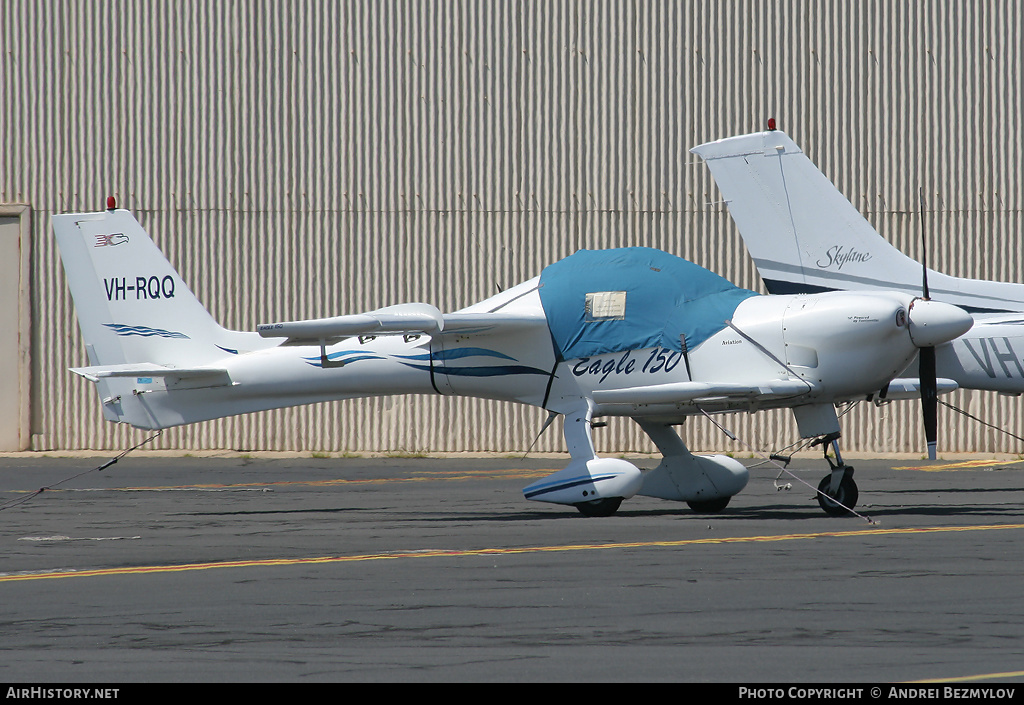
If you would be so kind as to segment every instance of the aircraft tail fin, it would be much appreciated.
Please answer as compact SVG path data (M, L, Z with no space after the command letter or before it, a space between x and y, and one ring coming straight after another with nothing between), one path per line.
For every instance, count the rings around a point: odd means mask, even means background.
M905 289L914 292L920 289L922 266L893 247L865 219L784 132L775 130L728 138L694 147L691 151L704 159L728 204L728 208L769 291L775 295L842 289Z
M225 330L214 320L129 211L111 209L104 212L54 215L52 221L90 366L71 370L96 384L106 420L129 423L140 428L164 428L207 416L196 412L197 399L178 396L173 404L154 405L144 402L142 395L155 390L183 390L229 385L231 381L224 367L224 360L243 349L252 350L277 344L260 338L256 333Z
M51 219L91 365L112 365L143 362L177 366L191 366L203 364L223 356L225 350L216 346L228 333L212 318L130 212L121 209L92 213L54 215Z

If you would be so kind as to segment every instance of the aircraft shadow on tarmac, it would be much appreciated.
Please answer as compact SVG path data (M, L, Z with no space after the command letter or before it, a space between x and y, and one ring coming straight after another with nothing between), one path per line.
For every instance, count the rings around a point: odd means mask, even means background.
M590 518L566 511L493 513L483 511L473 514L462 512L447 513L439 512L411 515L405 521L412 523L451 523L456 522L489 523L493 522L504 523L557 521L565 520L598 522L611 520L618 523L639 518L660 518L723 523L777 520L794 522L812 520L823 521L816 502L810 500L806 507L787 507L766 505L730 508L720 513L706 514L678 508L621 510L612 518ZM866 517L930 516L938 518L947 517L993 517L1001 521L1024 517L1024 512L1019 504L1003 506L969 505L874 506L867 504L859 513ZM838 528L846 520L864 521L859 516L833 518ZM404 520L390 515L389 522Z

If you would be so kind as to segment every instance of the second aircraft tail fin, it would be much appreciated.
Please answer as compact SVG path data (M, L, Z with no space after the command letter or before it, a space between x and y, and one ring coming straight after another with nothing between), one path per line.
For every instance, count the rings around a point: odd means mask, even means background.
M890 245L784 132L771 130L704 143L690 150L705 161L727 203L731 215L770 294L787 294L836 290L897 290L920 295L922 288L922 265ZM959 306L971 312L1024 312L1024 285L953 277L928 269L928 280L932 297Z
M772 294L785 294L855 288L900 288L904 285L920 288L921 266L885 241L785 133L775 130L729 138L697 146L691 150L706 161L767 287Z

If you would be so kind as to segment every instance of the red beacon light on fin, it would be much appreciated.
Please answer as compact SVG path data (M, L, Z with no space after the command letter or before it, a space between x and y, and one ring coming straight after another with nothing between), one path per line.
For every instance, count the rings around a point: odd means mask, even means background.
M107 210L115 210L116 206L116 201L114 196L108 196L107 201Z
M776 122L774 118L769 118L767 124L769 132L770 131L776 131Z

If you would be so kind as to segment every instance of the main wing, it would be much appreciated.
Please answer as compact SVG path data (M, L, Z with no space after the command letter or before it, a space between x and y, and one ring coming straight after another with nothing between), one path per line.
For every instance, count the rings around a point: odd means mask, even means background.
M793 398L816 391L816 386L801 379L784 380L780 379L758 384L713 383L701 382L684 382L604 390L594 390L593 395L594 401L599 404L630 404L635 405L685 403L704 403L728 399L746 399L764 401Z

